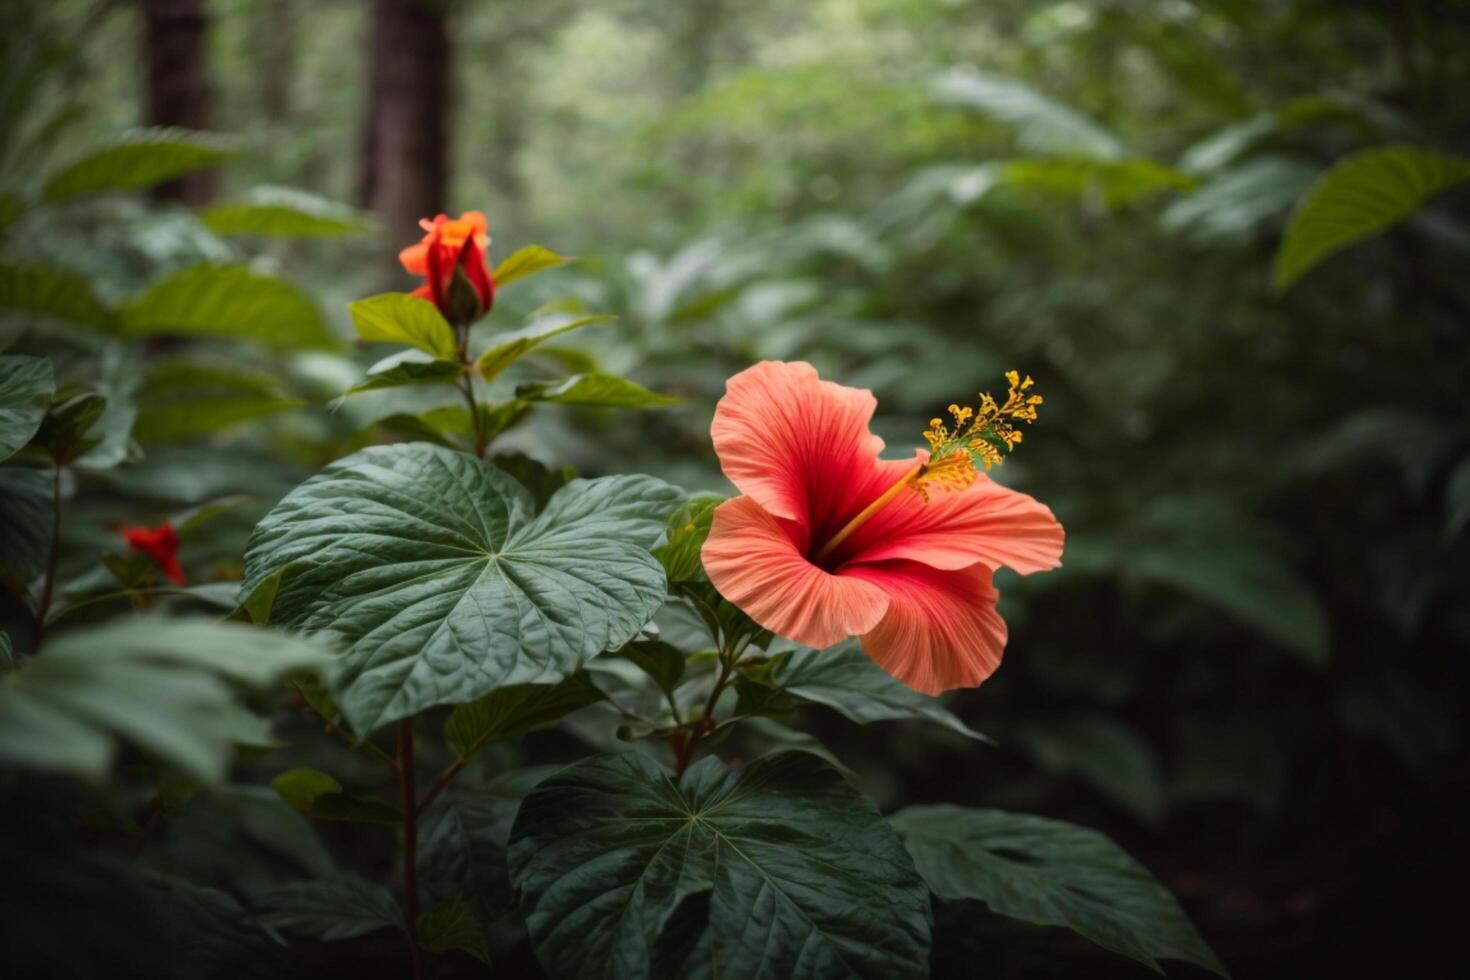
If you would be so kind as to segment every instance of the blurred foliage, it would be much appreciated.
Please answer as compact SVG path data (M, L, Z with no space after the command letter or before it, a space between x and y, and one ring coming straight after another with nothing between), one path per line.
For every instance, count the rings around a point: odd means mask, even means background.
M537 240L578 262L524 256L541 273L499 299L528 356L493 374L498 450L520 454L532 485L569 460L582 472L649 472L688 488L723 492L707 429L726 376L760 358L803 359L880 397L876 429L904 453L936 410L1021 367L1046 391L1048 412L998 477L1050 503L1069 531L1062 572L999 582L1011 635L1005 667L979 691L952 695L937 726L857 730L838 714L791 707L806 734L843 743L842 760L885 811L932 803L1028 809L1107 829L1179 895L1223 960L1241 977L1392 963L1367 937L1443 943L1445 913L1390 909L1405 878L1443 876L1456 860L1470 633L1470 435L1463 390L1470 373L1470 196L1461 184L1470 147L1470 10L1453 0L1379 4L1322 0L873 0L545 3L451 0L456 59L451 204L488 210L496 262ZM114 525L173 518L201 582L234 583L251 526L308 473L372 440L464 440L471 422L448 386L380 386L328 409L386 350L349 349L348 299L406 285L382 273L389 244L352 208L356 178L365 4L212 0L215 135L137 132L135 21L129 5L60 0L19 10L7 25L0 99L0 351L50 356L58 394L87 379L102 399L62 487L71 508L55 615L80 624L146 597L173 610L219 608L208 593L171 593L96 560L124 553ZM183 921L231 922L185 964L203 976L310 916L313 894L279 890L306 875L324 892L355 894L359 936L398 911L376 885L390 830L346 821L308 828L297 795L234 785L180 792L122 748L126 798L6 773L4 846L54 856L52 880L17 880L28 900L0 909L6 940L32 921L18 959L130 894L127 920L97 914L96 955ZM974 906L990 893L971 881L936 913L936 975L1130 975L1129 966L1028 934ZM373 778L345 742L289 704L278 724L290 747L238 765L240 780L330 769L339 803L372 807ZM32 579L50 488L24 460L1 469L0 560ZM110 193L227 155L221 201L198 214ZM572 759L591 728L574 717L560 728L479 752L468 778ZM530 968L521 926L503 907L477 909L502 969ZM77 856L42 814L65 791L104 848ZM578 406L606 374L622 400L669 392L682 403L639 416ZM25 644L25 616L6 598L0 665ZM551 332L594 313L619 315L564 346ZM449 949L461 910L448 903L425 912ZM529 787L503 775L496 791L510 813ZM503 843L508 815L477 813L485 834ZM393 970L368 943L359 972ZM263 279L248 310L223 299ZM183 531L202 508L211 510L208 535ZM523 420L530 400L571 403ZM139 144L170 153L140 164Z

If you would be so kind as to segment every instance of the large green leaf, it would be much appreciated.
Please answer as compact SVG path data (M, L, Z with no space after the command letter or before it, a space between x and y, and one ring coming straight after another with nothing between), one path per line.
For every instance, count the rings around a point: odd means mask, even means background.
M517 331L498 336L493 345L479 356L475 369L488 381L492 380L512 363L549 339L596 323L609 321L617 318L609 315L583 315L568 313L553 313L535 318L531 323Z
M134 428L134 436L143 444L167 442L220 432L240 423L299 406L302 402L285 394L275 376L236 365L189 359L173 359L154 366L138 399L138 416Z
M540 245L529 245L518 250L504 260L494 269L493 279L497 287L535 273L567 264L570 260Z
M240 625L196 620L169 620L151 616L130 618L55 636L39 655L0 680L0 761L10 765L101 778L107 771L121 738L169 762L201 782L217 783L226 773L236 743L261 743L268 737L268 725L238 704L230 681L260 688L295 670L325 670L331 660L317 648L293 637Z
M989 741L984 735L971 729L945 708L938 699L915 691L895 679L865 655L855 640L824 650L803 647L777 655L751 674L762 684L799 699L831 708L858 724L892 720L922 720L974 739Z
M94 295L87 279L72 271L40 263L0 261L0 308L59 319L86 327L108 329L113 325L113 316Z
M467 902L479 919L487 925L514 907L506 864L506 843L520 798L498 793L487 787L472 787L460 784L435 801L426 813L420 828L419 871L425 903L446 902L459 898Z
M445 741L460 760L469 760L491 743L552 726L569 712L604 699L605 695L591 681L584 672L579 671L557 684L530 684L503 687L482 698L457 706L445 722Z
M954 68L937 81L937 93L943 101L976 109L1014 128L1019 145L1034 152L1098 159L1118 159L1124 155L1124 148L1117 137L1095 121L1015 80L969 68Z
M21 356L0 356L0 462L8 458L25 446L37 432L50 404L55 385L50 361L45 358Z
M290 935L322 941L333 941L353 938L386 928L402 928L402 915L395 900L382 886L353 876L343 875L277 886L253 897L252 903L264 924Z
M291 188L263 186L254 189L244 201L218 203L207 208L199 215L205 226L219 235L243 235L284 238L337 237L364 233L372 229L373 223L369 217L353 209L321 197Z
M595 407L660 407L679 403L679 398L654 392L632 381L611 375L601 374L588 374L575 376L556 382L538 382L516 387L516 396L526 400Z
M1227 977L1226 971L1170 894L1149 872L1100 833L1051 819L996 811L940 805L909 807L891 818L924 878L937 896L946 900L978 900L997 913L1035 924L1066 926L1104 947L1158 969L1158 959L1182 960Z
M232 152L216 137L207 134L175 129L145 129L126 134L113 144L81 157L54 174L43 188L43 198L49 202L58 202L97 193L129 191L147 188L190 172L220 164Z
M522 803L508 849L511 878L541 963L553 977L634 979L655 976L833 978L927 977L931 919L927 892L895 834L872 805L819 758L793 751L752 762L734 771L712 757L693 765L679 782L639 752L585 759L544 780Z
M1314 169L1292 158L1279 156L1259 156L1215 174L1201 189L1172 203L1162 214L1161 223L1167 231L1183 233L1201 243L1244 238L1253 233L1268 220L1286 212L1307 188L1315 176Z
M49 555L52 523L53 476L50 471L13 466L0 467L0 581L13 575L16 580L12 585L25 586L44 569Z
M405 293L386 293L350 303L348 307L359 337L366 341L400 343L419 349L440 360L452 361L457 357L458 347L454 330L432 303Z
M1470 159L1442 154L1425 148L1409 145L1392 145L1360 151L1339 162L1315 183L1295 209L1276 257L1275 282L1277 290L1285 290L1327 257L1409 217L1439 193L1470 180Z
M296 286L274 277L258 275L245 266L204 264L184 269L160 281L126 305L120 313L124 330L130 336L173 335L256 341L283 349L332 347L337 344L315 303Z
M663 599L666 578L649 552L679 492L658 480L637 476L575 481L556 493L537 517L528 492L508 474L471 456L424 442L371 448L337 462L293 491L257 526L246 552L245 596L278 578L271 619L336 638L348 647L337 701L356 731L362 734L436 704L465 703L507 685L559 683L597 653L628 641L646 623Z

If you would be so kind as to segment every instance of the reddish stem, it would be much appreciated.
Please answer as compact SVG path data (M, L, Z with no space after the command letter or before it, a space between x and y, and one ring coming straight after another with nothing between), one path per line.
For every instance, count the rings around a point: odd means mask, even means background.
M417 810L421 814L432 802L466 766L469 760L461 759L455 762L440 775L429 791L418 805Z

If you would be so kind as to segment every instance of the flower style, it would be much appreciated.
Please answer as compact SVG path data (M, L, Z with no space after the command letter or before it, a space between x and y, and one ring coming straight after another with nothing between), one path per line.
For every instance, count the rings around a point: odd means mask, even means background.
M177 556L181 540L171 523L165 522L154 528L143 526L130 526L122 528L122 534L130 547L151 557L165 576L178 585L184 584L185 577Z
M1021 439L1014 422L1034 420L1040 396L1026 394L1031 381L1010 373L1011 395L1002 406L985 396L979 413L953 405L954 433L935 418L926 434L931 450L917 450L914 460L879 460L884 441L868 430L877 401L871 392L822 381L811 364L767 361L732 376L716 411L711 434L723 471L742 494L718 506L701 557L713 586L763 628L818 649L857 635L870 658L911 688L929 694L980 684L998 667L1008 631L997 611L992 572L1002 564L1024 574L1058 567L1065 533L1048 508L1030 497L994 483L983 472Z
M461 325L471 323L488 313L494 303L494 282L486 259L490 241L486 216L480 211L466 211L456 220L444 214L419 221L426 234L421 241L402 250L399 254L400 262L409 273L425 277L426 282L411 293L432 302L451 323Z

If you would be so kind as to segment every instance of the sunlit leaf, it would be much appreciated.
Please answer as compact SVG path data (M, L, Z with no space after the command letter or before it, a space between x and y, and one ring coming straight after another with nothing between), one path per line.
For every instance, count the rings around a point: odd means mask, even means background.
M660 407L679 403L679 398L654 392L634 382L616 376L601 374L578 375L558 382L540 382L517 386L516 397L531 401L598 407Z
M351 236L372 230L374 224L369 217L353 209L313 194L290 188L264 186L253 189L244 201L217 203L203 210L200 217L205 226L217 234L224 235L287 238Z
M1105 128L1077 111L1038 92L1022 82L970 68L953 68L937 80L936 91L942 101L976 109L1014 128L1020 145L1035 152L1100 159L1118 159L1125 151L1119 139Z
M336 342L314 302L296 286L276 278L260 275L243 266L206 264L189 267L162 279L120 311L124 332L135 337L166 335L256 341L281 349L336 347Z
M1326 258L1409 217L1439 193L1470 180L1470 159L1447 155L1413 145L1392 145L1361 151L1342 160L1320 177L1299 203L1292 216L1276 258L1275 287L1282 292Z
M937 896L948 901L977 900L999 914L1031 923L1067 927L1108 949L1159 970L1159 959L1188 961L1223 977L1229 975L1167 890L1145 869L1100 833L1051 819L997 811L940 805L908 807L891 818L921 873Z
M386 293L350 303L348 307L359 337L365 341L407 344L441 360L454 360L459 350L454 330L432 303L405 293Z
M1194 178L1156 162L1139 158L1111 160L1071 159L1039 159L1007 161L1000 169L999 180L1014 186L1033 187L1057 193L1076 195L1095 192L1109 205L1120 206L1153 194L1190 189L1196 185Z
M360 734L433 705L465 703L507 685L559 683L597 653L632 639L662 601L666 584L662 569L649 553L678 491L647 476L575 481L556 493L537 517L529 493L508 474L471 456L423 442L371 448L336 462L292 492L258 525L247 550L243 595L250 596L279 573L270 619L334 638L349 649L339 681L338 704Z
M617 318L607 315L582 315L557 313L539 317L520 330L496 337L495 343L480 356L475 369L488 381L493 380L509 365L547 340L592 324L609 321Z
M493 274L493 279L497 287L538 272L564 265L573 260L563 257L541 245L530 245L517 250L495 267Z
M195 171L217 165L229 157L232 151L215 135L175 129L143 129L126 134L113 144L81 157L54 174L45 185L42 197L49 202L58 202L98 193L130 191L143 189Z
M0 462L8 458L25 446L38 430L50 404L55 385L50 361L45 358L12 355L0 357Z
M678 783L653 760L635 752L585 759L547 778L522 803L511 838L508 862L522 912L541 963L552 977L636 979L657 976L920 978L928 976L930 919L928 893L893 831L872 805L822 761L807 753L788 752L731 769L711 757L692 766Z

